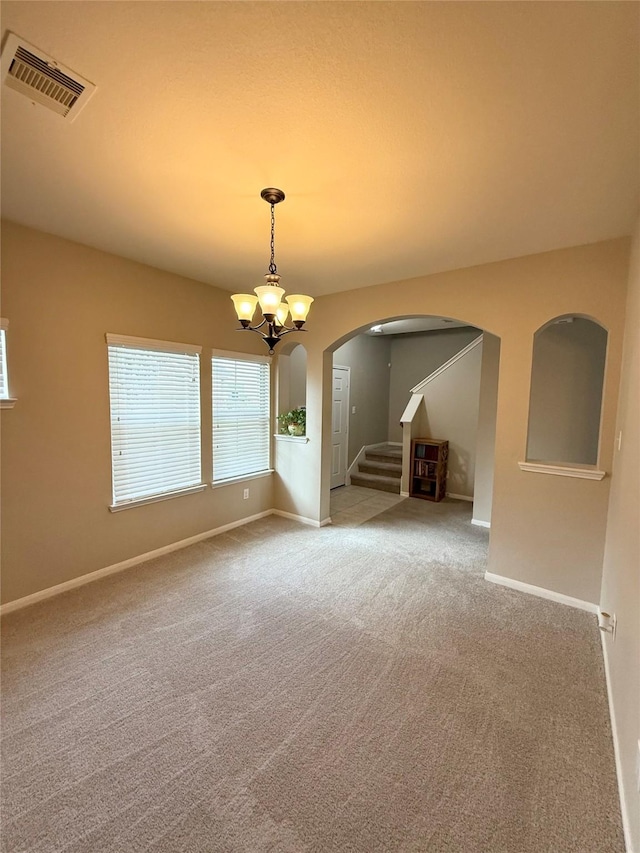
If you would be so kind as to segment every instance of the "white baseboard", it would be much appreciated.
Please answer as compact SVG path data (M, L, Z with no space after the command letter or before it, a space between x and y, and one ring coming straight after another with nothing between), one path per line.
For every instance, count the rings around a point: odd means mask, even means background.
M491 528L491 523L486 521L481 520L472 518L471 523L471 524L482 527L487 528Z
M406 498L410 497L410 493L409 492L401 491L400 494L401 497L405 497Z
M319 521L306 517L280 510L274 509L270 513L282 517L310 526L318 528L331 524L331 518L329 517Z
M484 578L488 581L559 603L596 614L598 613L598 605L593 603L574 598L549 589L539 587L532 585L513 579L488 572L485 572Z
M474 499L473 496L462 495L448 492L446 492L446 497L454 499L462 500L470 502L473 502Z
M626 853L634 853L631 836L630 819L627 807L627 799L625 792L620 753L620 746L617 728L615 709L613 701L609 664L606 645L607 639L611 636L601 631L601 639L605 673L606 685L614 751L614 755L624 837Z
M100 579L125 570L137 565L186 547L244 525L272 514L274 510L267 510L256 514L202 533L192 536L92 572L77 577L0 606L0 615L6 614Z

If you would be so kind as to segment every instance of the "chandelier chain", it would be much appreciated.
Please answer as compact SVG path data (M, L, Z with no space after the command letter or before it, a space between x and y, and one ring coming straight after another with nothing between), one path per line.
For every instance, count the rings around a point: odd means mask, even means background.
M277 274L277 269L274 258L275 254L274 234L275 226L275 204L271 202L271 236L270 247L271 253L270 257L269 272L271 274Z

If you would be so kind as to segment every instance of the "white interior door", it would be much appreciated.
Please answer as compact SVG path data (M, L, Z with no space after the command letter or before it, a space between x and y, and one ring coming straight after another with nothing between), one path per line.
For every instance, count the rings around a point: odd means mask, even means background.
M332 451L331 474L331 489L345 484L346 480L348 445L349 380L350 369L346 367L333 366L332 415Z

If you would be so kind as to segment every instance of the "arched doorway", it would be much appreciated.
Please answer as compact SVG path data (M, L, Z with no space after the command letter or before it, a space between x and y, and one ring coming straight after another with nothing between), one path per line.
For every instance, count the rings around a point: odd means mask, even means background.
M326 350L331 358L326 360L325 370L338 366L350 368L349 444L347 486L353 478L357 484L394 492L390 478L396 477L396 492L408 496L410 489L408 474L410 443L404 447L403 473L401 478L391 459L374 452L383 446L402 449L410 432L401 422L413 389L426 381L428 386L419 390L430 398L430 415L419 425L422 431L434 436L433 431L447 433L437 437L449 439L451 447L448 493L450 497L473 502L473 523L490 528L500 343L499 338L478 328L456 319L425 314L405 318L381 319L342 337ZM332 443L325 424L323 454L332 454ZM330 481L323 484L323 504L330 506ZM480 345L472 357L465 352L473 341ZM377 469L368 459L368 452L382 460ZM358 478L360 457L363 461L364 477ZM331 417L331 432L336 421Z

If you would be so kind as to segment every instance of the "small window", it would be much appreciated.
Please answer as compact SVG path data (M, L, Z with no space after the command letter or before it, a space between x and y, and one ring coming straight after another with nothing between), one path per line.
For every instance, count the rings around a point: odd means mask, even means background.
M109 363L113 488L113 507L171 496L204 487L201 481L200 375L199 347L146 339L107 335Z
M13 407L15 401L10 395L7 364L7 337L8 321L4 319L0 319L0 407L5 408Z
M267 358L215 352L212 358L213 452L213 482L217 484L222 482L268 472L270 467L270 362Z

